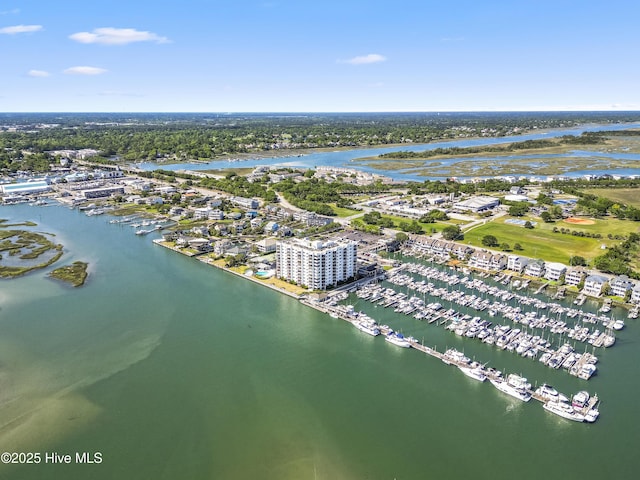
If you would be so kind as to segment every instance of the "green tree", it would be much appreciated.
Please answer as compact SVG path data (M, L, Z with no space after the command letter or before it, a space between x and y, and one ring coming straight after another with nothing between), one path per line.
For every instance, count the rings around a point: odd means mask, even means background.
M445 227L442 231L442 235L445 239L450 241L458 239L461 235L462 233L460 227L456 225L450 225L452 226Z
M549 207L548 211L551 216L555 219L559 219L563 218L563 212L562 208L558 205L553 205Z
M529 229L533 229L534 227L533 225L530 221L526 221L524 225L524 228Z
M569 260L569 264L572 266L586 266L587 264L586 260L584 257L575 255L577 256L571 256Z
M520 243L515 243L513 247L514 250L518 251L522 251L523 249L523 248Z
M518 202L510 206L509 211L509 215L514 216L519 216L517 217L524 216L529 210L529 206L527 202Z
M409 238L409 237L406 233L402 232L397 232L395 238L396 240L401 243L405 243Z
M489 247L494 247L499 245L499 243L497 239L494 235L485 235L482 239L481 241L482 245Z

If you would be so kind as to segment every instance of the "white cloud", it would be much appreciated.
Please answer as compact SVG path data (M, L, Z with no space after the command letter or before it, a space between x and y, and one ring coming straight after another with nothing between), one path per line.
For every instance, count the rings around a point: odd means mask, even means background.
M107 70L102 68L97 67L85 66L74 66L76 67L71 67L63 71L65 74L78 75L97 75L102 74L107 72Z
M49 77L50 75L50 73L46 71L33 69L28 72L28 76L35 77Z
M144 95L137 93L129 92L115 91L111 90L107 90L99 93L99 95L104 96L113 96L134 97L143 97Z
M362 56L357 56L353 58L346 60L338 62L341 63L346 63L354 65L370 64L375 63L383 62L387 60L386 57L379 54L370 54Z
M12 26L0 28L0 34L8 34L10 35L22 33L27 33L39 31L43 28L41 25L15 25L17 26Z
M368 55L363 55L359 57L354 57L347 60L338 60L338 63L348 63L352 65L366 65L370 63L377 63L384 62L388 59L376 53L371 53Z
M0 15L6 15L15 14L19 14L21 9L15 8L14 9L2 11L0 11Z
M125 45L130 43L141 42L170 43L168 39L151 32L143 31L127 28L118 28L106 27L94 29L93 32L80 32L70 35L69 38L80 43L90 44L115 45Z

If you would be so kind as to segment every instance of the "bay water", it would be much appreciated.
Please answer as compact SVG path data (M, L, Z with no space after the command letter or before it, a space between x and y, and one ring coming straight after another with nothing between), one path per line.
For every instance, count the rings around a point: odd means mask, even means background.
M137 237L129 226L109 224L106 216L90 217L65 207L0 206L0 217L14 222L30 220L39 224L33 230L54 233L66 252L55 266L16 279L0 281L0 452L101 453L101 463L0 465L1 479L400 479L601 478L636 479L640 424L636 411L639 394L640 335L637 322L630 319L614 347L600 352L599 374L587 382L470 340L464 352L490 360L492 365L547 382L568 394L584 388L601 396L601 418L593 425L573 423L548 413L535 400L525 404L462 375L457 369L413 350L402 349L362 333L346 323L302 305L294 299L151 243L151 236ZM380 314L368 305L370 315L438 347L457 346L454 334L413 319ZM48 270L76 260L88 261L90 274L85 286L75 289L46 278Z

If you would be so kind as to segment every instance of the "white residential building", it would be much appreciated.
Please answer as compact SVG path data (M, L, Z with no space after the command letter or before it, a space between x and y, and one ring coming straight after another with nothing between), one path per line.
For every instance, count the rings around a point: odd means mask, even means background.
M306 239L295 239L288 241L281 241L276 244L276 276L316 290L322 290L355 276L356 272L357 245L355 241L338 242L334 241L310 241Z
M610 295L622 297L624 298L627 292L628 291L632 290L635 286L634 282L629 279L626 275L620 275L611 280L609 284L611 288Z
M529 258L516 255L510 255L508 258L507 269L516 272L521 273L525 268L528 264L530 259Z
M632 293L631 298L631 302L635 304L640 304L640 284L637 284L633 290Z
M531 260L526 267L524 272L526 276L527 275L534 277L542 277L545 272L545 262L538 260Z
M558 263L550 262L546 264L546 269L544 277L545 279L553 281L557 281L567 272L567 268L564 264Z
M218 209L214 209L209 212L208 217L209 220L223 220L225 217L224 212Z
M490 253L481 251L475 251L472 255L469 261L469 266L484 270L489 270L491 262L492 255Z
M259 200L252 198L248 198L236 196L230 199L232 203L238 206L250 209L254 209L259 207Z
M607 281L607 278L599 275L590 275L585 279L584 286L582 292L586 295L598 297L602 294L602 288Z
M212 211L212 209L208 207L203 207L201 208L196 208L194 209L193 218L195 220L207 220L209 219L209 215Z
M276 251L276 247L277 241L275 238L266 238L259 241L255 244L259 252L264 253L271 253Z
M580 284L585 278L587 274L585 268L581 267L576 267L568 270L565 276L565 284L571 286L576 286Z
M495 254L491 256L489 265L489 269L498 271L503 270L507 267L508 260L506 255L500 254Z

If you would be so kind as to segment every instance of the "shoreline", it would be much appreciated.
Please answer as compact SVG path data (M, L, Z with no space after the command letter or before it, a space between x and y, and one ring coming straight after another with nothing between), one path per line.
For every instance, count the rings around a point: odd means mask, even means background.
M235 275L271 289L280 293L285 294L299 301L307 295L299 295L293 292L287 291L286 289L260 281L252 276L248 276L232 270L229 268L217 265L208 259L200 259L201 254L186 252L184 252L177 248L167 244L161 239L153 239L153 243L190 258L194 258L202 263L209 265L218 269Z
M146 161L143 163L156 163L161 170L161 165L176 165L192 163L208 164L212 162L237 159L241 161L291 157L298 157L318 153L336 152L358 150L373 150L383 148L395 148L405 146L409 148L424 145L431 145L435 143L472 140L499 139L505 140L496 144L513 143L518 143L517 139L523 136L535 134L546 134L557 131L583 128L606 127L607 125L592 123L586 123L567 127L563 127L540 129L532 129L512 135L504 136L485 136L477 135L465 137L445 138L433 139L428 142L415 142L349 146L288 148L248 153L234 153L222 154L213 158L207 159L175 160L169 160L161 162ZM636 125L638 122L620 122L612 125ZM359 161L377 157L361 157L352 161ZM126 165L135 165L133 162Z

